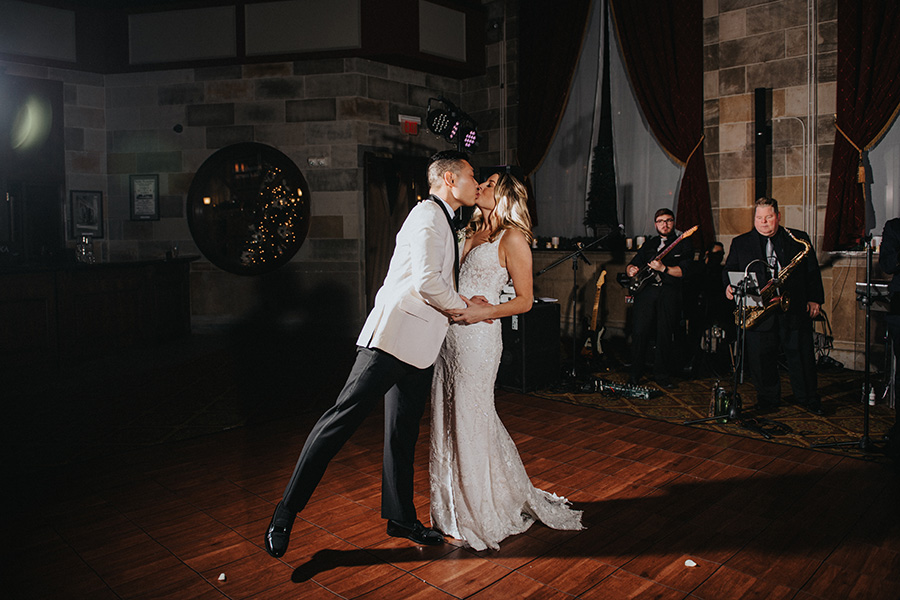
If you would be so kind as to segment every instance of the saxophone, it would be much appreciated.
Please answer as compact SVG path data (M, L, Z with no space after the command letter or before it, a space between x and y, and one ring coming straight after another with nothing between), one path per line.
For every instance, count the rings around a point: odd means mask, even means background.
M771 279L760 291L762 306L754 307L744 307L743 314L740 306L734 311L736 326L748 329L757 324L759 320L779 307L785 312L789 309L789 297L779 294L777 287L784 282L797 266L810 252L812 248L810 243L793 235L789 229L784 229L792 239L802 245L803 249L791 260L789 264L782 268L775 278Z

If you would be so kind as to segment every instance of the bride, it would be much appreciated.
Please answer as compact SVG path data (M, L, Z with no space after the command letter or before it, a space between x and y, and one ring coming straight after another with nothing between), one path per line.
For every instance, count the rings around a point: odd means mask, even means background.
M491 304L467 321L455 317L435 365L432 393L430 480L432 526L478 550L499 549L499 542L511 535L522 533L536 520L556 529L581 530L581 511L571 510L566 499L536 488L531 483L513 441L498 416L494 404L494 386L502 350L501 317L527 312L533 303L530 217L526 207L527 192L523 184L508 174L494 174L483 184L473 219L467 228L459 281L459 293L465 297L484 296ZM516 294L515 299L499 304L501 289L511 278Z

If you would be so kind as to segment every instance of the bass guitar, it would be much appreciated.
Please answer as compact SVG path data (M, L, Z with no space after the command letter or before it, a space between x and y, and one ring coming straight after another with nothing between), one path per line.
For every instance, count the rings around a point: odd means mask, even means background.
M623 285L631 295L636 295L648 285L652 283L655 285L661 283L659 272L650 268L649 263L643 267ZM651 262L661 260L683 240L689 237L698 230L698 226L696 225L691 228L680 235L669 245L660 252Z
M602 288L605 282L607 271L603 270L597 280L596 291L590 325L582 352L582 355L591 358L597 358L603 354L601 343L601 339L605 332L605 327L600 327L599 332L597 325L598 315Z

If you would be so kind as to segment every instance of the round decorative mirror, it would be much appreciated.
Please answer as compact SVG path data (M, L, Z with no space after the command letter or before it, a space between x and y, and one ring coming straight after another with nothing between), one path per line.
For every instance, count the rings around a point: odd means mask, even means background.
M191 234L199 249L208 260L222 269L239 275L256 275L269 272L288 262L302 246L308 231L310 215L310 195L307 183L300 170L288 156L265 144L247 142L222 148L208 158L194 176L187 198L187 214Z

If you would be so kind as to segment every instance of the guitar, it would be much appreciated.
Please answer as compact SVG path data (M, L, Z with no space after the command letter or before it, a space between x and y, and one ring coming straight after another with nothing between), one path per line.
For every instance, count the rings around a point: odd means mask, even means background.
M635 295L652 282L655 284L661 283L660 274L651 268L650 269L649 263L643 267L623 285L631 295ZM657 260L661 260L677 245L684 239L690 236L697 231L698 226L696 225L691 228L680 235L668 246L661 251L651 262Z
M598 332L597 325L598 315L602 288L605 282L606 274L606 270L603 270L597 280L596 290L590 326L581 355L588 357L600 357L603 353L601 343L601 339L605 331L605 327L601 327Z

